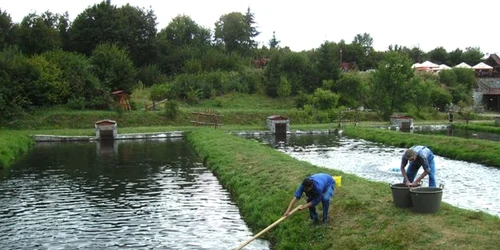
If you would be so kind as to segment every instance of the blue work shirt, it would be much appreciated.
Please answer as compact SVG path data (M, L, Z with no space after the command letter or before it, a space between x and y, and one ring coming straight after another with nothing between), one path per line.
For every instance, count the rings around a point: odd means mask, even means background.
M429 148L419 145L417 145L410 148L411 149L416 152L417 152L417 156L415 162L414 160L413 164L416 168L421 166L423 167L425 171L429 172L430 171L430 167L429 162L434 156L432 152ZM406 159L403 155L402 160L402 166L406 166L407 162L408 164L408 159Z
M312 202L312 205L315 206L320 202L323 195L328 189L330 186L335 185L335 181L331 175L322 173L318 173L310 176L311 177L307 177L312 180L313 184L313 192L309 193L306 193L307 199L308 197L308 202ZM302 183L295 192L294 196L299 200L304 192L304 187Z

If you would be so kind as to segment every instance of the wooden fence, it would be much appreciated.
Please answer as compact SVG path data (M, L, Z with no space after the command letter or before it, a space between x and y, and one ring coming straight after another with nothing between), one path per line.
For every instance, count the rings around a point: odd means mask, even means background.
M215 111L211 110L205 110L207 111L193 112L192 111L193 118L190 122L195 126L203 126L214 127L215 129L219 128L223 125L222 123L223 115L217 114Z

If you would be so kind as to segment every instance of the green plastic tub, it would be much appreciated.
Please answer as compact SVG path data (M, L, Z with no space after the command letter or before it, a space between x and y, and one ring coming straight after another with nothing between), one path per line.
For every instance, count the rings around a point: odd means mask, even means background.
M410 189L410 194L413 206L413 211L417 213L435 213L439 211L442 198L443 190L443 186L439 187L418 187Z
M412 207L412 200L410 194L410 187L406 186L406 184L402 183L398 183L400 184L390 184L390 187L392 191L393 202L396 207L403 208L407 208Z

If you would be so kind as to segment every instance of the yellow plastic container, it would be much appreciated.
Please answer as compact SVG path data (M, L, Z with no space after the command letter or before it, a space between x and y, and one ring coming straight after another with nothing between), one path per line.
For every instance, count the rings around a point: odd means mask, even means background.
M333 176L334 179L336 183L336 187L340 187L341 185L342 176Z

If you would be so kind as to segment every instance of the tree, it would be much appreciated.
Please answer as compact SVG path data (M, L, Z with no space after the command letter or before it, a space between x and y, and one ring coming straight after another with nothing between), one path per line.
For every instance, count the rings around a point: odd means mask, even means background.
M69 103L70 108L79 109L89 108L98 109L106 108L109 102L109 98L110 89L104 87L98 79L92 72L92 69L89 58L84 55L73 52L68 52L60 50L56 50L44 53L42 55L47 61L61 69L60 81L62 86L67 86L70 90L66 96L61 96L62 103Z
M163 29L158 33L158 37L165 39L170 44L178 48L185 46L201 46L210 45L211 33L209 29L204 28L199 25L188 16L184 15L178 15Z
M118 28L119 26L118 34L119 36L115 43L129 50L130 57L136 66L142 66L153 62L156 56L155 44L154 45L157 32L156 25L156 16L152 9L147 10L143 8L135 7L127 4L117 9L118 13Z
M410 49L405 47L403 50L403 52L405 52L412 61L412 62L416 63L418 62L422 62L424 58L425 52L420 49L421 48L415 47L414 47Z
M413 104L413 106L417 109L417 113L421 114L420 113L424 107L430 106L431 102L432 91L437 84L434 82L423 80L418 77L413 77L411 80L410 89L408 97L409 102Z
M259 34L253 29L249 21L250 19L248 15L244 15L238 12L233 12L228 14L222 15L219 19L215 24L215 32L214 37L217 44L224 45L227 52L230 54L234 52L239 52L243 54L247 54L250 49L254 47L253 37ZM253 15L251 19L253 21Z
M247 43L248 43L249 49L253 49L257 47L257 43L255 42L254 38L258 36L260 33L255 25L256 24L255 20L254 13L251 12L250 7L249 8L248 6L247 11L244 17L246 22L249 35L249 39Z
M337 81L334 82L330 89L333 92L340 94L339 105L353 108L357 108L362 104L362 100L365 100L366 92L366 87L363 83L362 79L360 78L359 74L349 73L342 73Z
M7 12L0 9L0 50L6 47L6 46L13 45L16 43L16 26L12 21L11 17Z
M106 87L113 91L118 90L122 90L128 93L131 93L136 84L136 70L126 51L115 44L101 44L96 47L91 56L91 63L93 67L93 72L104 85Z
M359 44L364 49L365 55L366 56L368 56L373 50L373 39L368 33L364 33L362 34L357 34L354 39L352 43L355 44Z
M59 31L59 27L60 15L52 13L48 11L39 15L35 13L31 13L24 17L20 25L19 32L19 46L23 52L29 55L38 54L55 49L62 48L62 40Z
M321 110L328 110L337 107L339 98L339 95L330 91L331 90L326 90L319 88L317 89L316 89L312 95L312 101L313 107L318 109Z
M427 57L428 55L429 60L437 64L442 64L447 62L448 53L447 52L443 47L438 47L433 50L429 51Z
M484 55L481 51L480 48L474 47L467 47L465 51L464 51L462 55L463 61L472 66L477 64L477 63L481 62Z
M129 50L130 56L136 66L141 66L152 62L156 55L154 43L156 35L156 17L152 10L146 10L142 8L133 7L128 4L118 8L114 5L112 5L110 0L107 0L86 9L80 14L75 19L68 31L72 49L80 53L90 55L96 46L102 43L113 43Z
M269 45L270 49L275 49L279 48L279 45L280 41L276 39L275 31L273 31L273 35L272 39L269 40Z
M393 51L401 51L405 48L403 46L396 44L392 45L394 44L390 44L388 47L388 51L392 52Z
M19 49L15 47L8 47L1 51L0 52L0 114L1 112L0 120L8 119L23 114L32 104L32 102L26 93L30 88L33 82L40 78L39 73L29 62Z
M285 76L282 76L280 79L280 81L277 92L278 96L284 98L289 96L291 92L291 86L288 80Z
M110 0L107 0L95 5L86 9L76 17L68 31L72 49L77 52L82 53L89 56L99 43L113 43L118 41L118 30L121 30L118 26L118 14L116 6L112 5Z
M69 29L70 25L69 16L68 12L63 13L65 14L59 15L59 19L57 25L57 29L58 29L62 45L63 50L68 51L70 50L70 46Z
M412 63L410 59L404 54L399 52L394 51L387 54L385 60L381 62L374 75L374 83L373 90L374 100L374 105L382 114L385 119L388 119L396 109L401 108L406 101L410 79L414 76L414 71L411 67Z
M339 66L340 68L340 46L334 43L327 41L320 46L316 53L316 60L314 65L317 70L318 75L320 81L316 85L310 86L309 91L313 90L320 86L321 82L324 80L338 80L340 72Z
M218 56L224 54L211 47L211 31L199 25L188 16L184 15L178 15L163 29L157 35L156 43L158 54L158 64L161 70L167 74L177 74L196 71L212 69L212 62L217 61L222 57ZM224 56L225 61L229 59Z
M449 66L454 66L460 64L462 61L463 63L463 51L457 48L457 49L448 53L448 60L447 62Z

